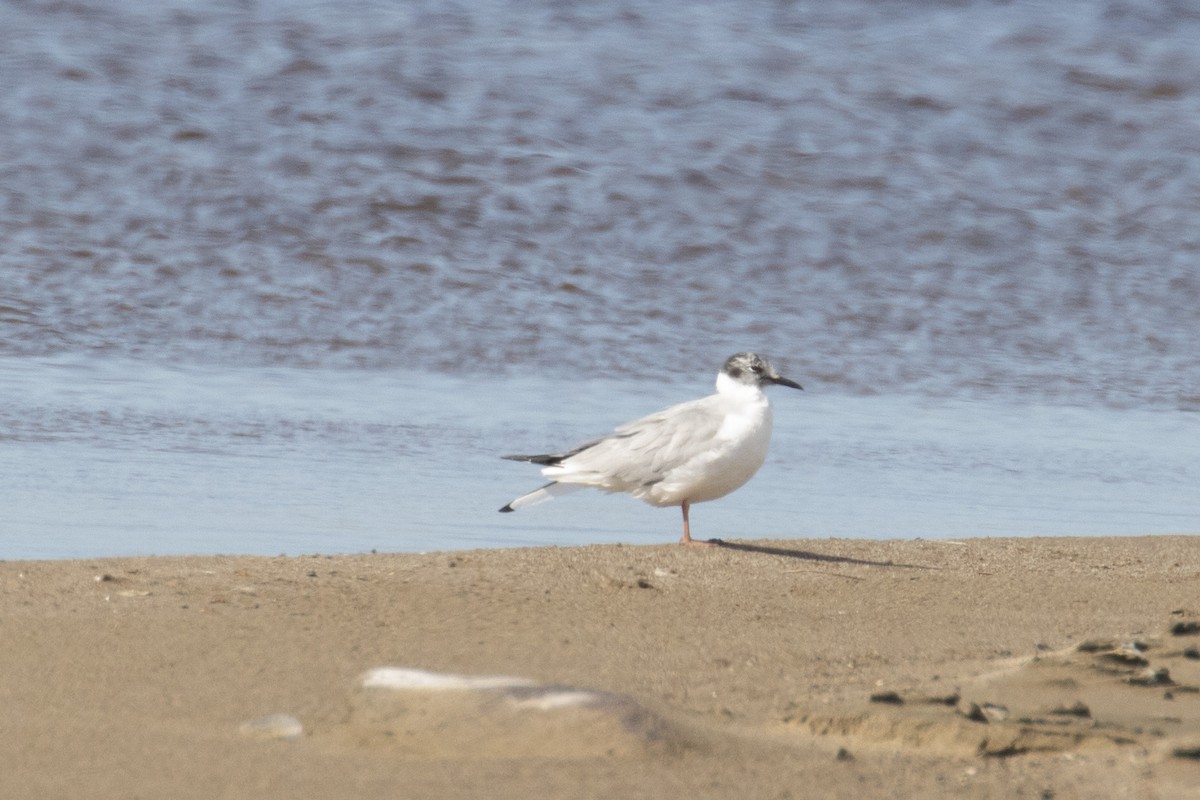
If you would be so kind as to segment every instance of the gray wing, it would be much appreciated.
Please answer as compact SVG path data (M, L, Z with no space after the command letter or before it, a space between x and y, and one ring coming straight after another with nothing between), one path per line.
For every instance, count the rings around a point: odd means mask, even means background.
M673 470L707 452L724 419L713 396L676 405L618 427L612 435L588 444L560 462L565 475L590 474L611 488L644 487L661 481Z

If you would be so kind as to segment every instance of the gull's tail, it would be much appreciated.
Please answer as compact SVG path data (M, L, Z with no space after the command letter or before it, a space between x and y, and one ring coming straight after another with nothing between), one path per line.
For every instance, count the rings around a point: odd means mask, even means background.
M515 499L498 511L503 512L511 512L518 509L547 501L556 496L585 488L581 485L555 482L551 482L542 487Z

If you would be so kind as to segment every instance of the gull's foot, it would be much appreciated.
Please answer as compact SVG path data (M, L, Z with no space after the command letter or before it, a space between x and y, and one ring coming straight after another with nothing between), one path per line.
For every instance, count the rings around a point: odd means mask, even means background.
M680 539L679 543L683 545L706 547L719 547L724 545L723 540L717 539L704 540L694 539L689 537L685 537Z

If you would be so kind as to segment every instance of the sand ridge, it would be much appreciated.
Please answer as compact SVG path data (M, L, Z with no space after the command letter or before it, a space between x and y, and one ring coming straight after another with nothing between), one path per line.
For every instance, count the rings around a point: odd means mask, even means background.
M1001 757L1040 752L1065 753L1094 748L1134 746L1170 758L1198 758L1200 745L1200 653L1190 632L1200 624L1196 619L1180 619L1165 627L1164 636L1150 640L1088 640L1068 649L998 663L995 671L975 676L953 691L931 694L929 685L901 693L891 690L871 694L867 706L857 702L840 713L827 710L797 712L785 721L820 735L834 735L948 753Z

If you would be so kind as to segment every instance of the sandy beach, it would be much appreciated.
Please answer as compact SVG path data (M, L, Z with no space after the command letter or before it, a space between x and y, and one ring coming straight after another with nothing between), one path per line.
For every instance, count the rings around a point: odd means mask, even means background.
M1200 537L1175 537L894 541L831 540L736 542L720 548L606 546L344 556L139 558L0 563L0 798L530 797L851 798L873 797L1162 798L1200 797Z

